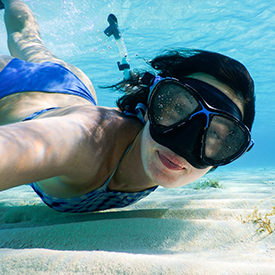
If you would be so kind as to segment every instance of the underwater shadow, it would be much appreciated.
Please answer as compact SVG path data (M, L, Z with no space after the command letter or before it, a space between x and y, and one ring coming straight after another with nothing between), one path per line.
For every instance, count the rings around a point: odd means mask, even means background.
M56 211L46 206L42 205L7 206L5 203L0 203L0 229L18 228L22 228L44 226L56 225L72 223L77 223L94 221L105 220L125 219L144 218L162 218L169 209L152 209L130 210L123 210L117 209L117 211L113 210L108 210L99 212L81 213L65 213Z
M96 251L94 250L117 252L158 254L177 253L177 247L185 244L187 238L190 241L200 233L200 230L194 230L192 221L180 219L171 219L163 218L169 209L154 209L128 210L92 213L88 214L73 214L59 213L44 206L34 205L19 207L14 206L2 208L0 202L0 218L1 222L0 227L0 248L22 249L29 248L40 248L57 250Z

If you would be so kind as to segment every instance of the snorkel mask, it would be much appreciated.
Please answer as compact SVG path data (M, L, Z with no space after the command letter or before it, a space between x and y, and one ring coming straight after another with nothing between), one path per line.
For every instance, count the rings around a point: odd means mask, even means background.
M182 81L172 78L162 78L158 75L154 80L153 84L150 88L150 93L148 99L148 116L150 124L150 133L153 139L158 143L168 148L185 159L194 167L201 169L211 166L219 166L227 164L238 158L253 146L253 141L251 137L249 129L241 122L242 116L241 112L234 102L218 89L202 81L191 78L186 78Z

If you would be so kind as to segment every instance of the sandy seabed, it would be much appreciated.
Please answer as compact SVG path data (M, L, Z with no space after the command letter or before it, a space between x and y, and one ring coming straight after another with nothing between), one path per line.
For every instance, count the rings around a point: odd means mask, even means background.
M268 216L269 226L261 225L260 217L275 210L275 169L253 169L241 171L220 170L203 179L218 179L221 188L203 187L203 181L174 189L159 188L147 198L127 208L87 214L66 214L57 212L44 205L28 185L0 192L0 274L28 274L130 274L136 275L159 274L275 274L275 216Z

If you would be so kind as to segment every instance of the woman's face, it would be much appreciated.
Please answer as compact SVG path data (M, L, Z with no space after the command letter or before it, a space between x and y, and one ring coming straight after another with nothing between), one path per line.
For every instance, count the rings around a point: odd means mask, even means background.
M143 166L147 175L152 181L161 186L168 188L172 188L186 185L198 179L207 173L212 167L208 167L203 169L199 169L194 167L185 159L164 146L154 141L150 134L148 120L142 132L141 143L141 153ZM217 88L226 94L240 109L243 113L243 108L241 102L235 97L231 88L209 75L202 73L196 73L187 77L195 78L205 82Z

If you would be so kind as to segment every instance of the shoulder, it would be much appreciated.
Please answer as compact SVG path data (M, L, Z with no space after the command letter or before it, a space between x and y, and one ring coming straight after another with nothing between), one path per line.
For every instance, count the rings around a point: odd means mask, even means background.
M118 108L112 108L96 106L91 106L86 106L76 107L70 111L69 117L72 117L72 120L76 121L85 133L87 143L96 156L106 157L106 155L111 156L121 155L126 150L129 145L133 143L137 135L144 126L138 119L126 117Z
M129 146L133 143L141 129L143 128L143 124L139 120L131 118L125 117L119 110L114 108L98 107L97 106L93 108L83 106L71 114L74 120L79 120L82 129L85 129L85 134L86 138L82 142L81 148L78 152L77 157L74 158L74 166L78 163L77 169L73 169L72 179L79 179L79 175L81 174L82 181L89 183L89 188L93 186L97 187L101 186L106 179L104 175L109 175L115 168L120 159Z
M69 119L74 126L83 129L81 130L87 133L85 134L95 139L97 144L103 142L107 138L110 144L110 136L115 143L115 138L119 138L125 134L126 134L130 140L134 138L143 127L143 124L137 119L124 116L122 112L117 108L104 107L91 105L88 105L82 105L56 109L50 112L44 113L37 118L55 117L61 120L65 119Z
M99 107L95 109L91 119L87 118L90 116L86 116L87 121L86 122L90 130L92 136L96 138L97 140L100 139L102 143L107 142L106 147L113 146L118 146L123 150L131 144L134 140L144 125L137 119L124 116L122 112L118 109L115 108Z
M114 108L97 106L81 106L73 115L78 115L88 128L92 130L96 129L105 131L116 132L127 131L130 135L133 131L133 134L137 134L144 126L138 119L130 117L126 117L118 108Z
M133 143L141 130L145 126L139 120L135 118L131 118L124 116L122 112L118 109L114 108L99 107L94 110L92 115L86 113L85 118L86 127L89 132L89 136L90 144L97 156L101 155L102 159L107 159L114 164L110 166L116 165L119 160L128 147Z

